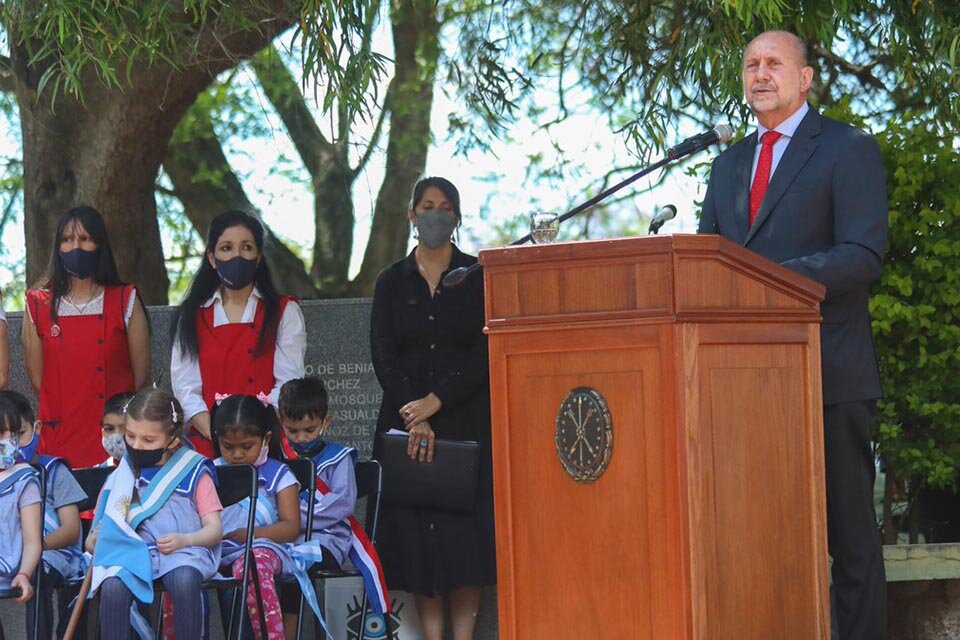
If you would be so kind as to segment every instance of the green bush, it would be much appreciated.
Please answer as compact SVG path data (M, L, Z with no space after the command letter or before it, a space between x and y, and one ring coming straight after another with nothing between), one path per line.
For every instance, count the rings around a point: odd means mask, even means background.
M890 218L889 244L883 276L874 289L870 304L885 396L879 405L878 443L889 474L905 482L888 482L887 487L904 486L911 499L921 487L940 489L956 487L960 468L960 164L954 134L943 131L931 117L907 114L888 123L885 131L878 136L887 172Z

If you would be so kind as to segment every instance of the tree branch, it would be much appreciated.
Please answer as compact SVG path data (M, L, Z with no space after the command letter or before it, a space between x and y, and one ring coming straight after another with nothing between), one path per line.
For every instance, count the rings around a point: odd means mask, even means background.
M386 92L383 105L373 132L365 150L358 162L351 170L354 176L358 175L366 165L372 154L378 146L387 114L390 108L391 96L394 90L394 81L392 78Z
M201 236L205 237L212 219L223 211L236 208L256 214L257 210L248 198L239 179L230 166L214 130L209 115L194 106L190 139L171 142L163 166L174 187L172 192L183 204L186 215ZM303 298L316 297L316 291L301 260L265 225L265 255L279 289L284 292Z
M868 86L887 91L887 88L881 80L872 74L872 69L877 63L876 61L866 65L857 65L830 51L818 45L814 47L814 54L845 72L850 74L857 78L864 86Z
M251 59L251 64L258 80L267 98L276 110L287 130L304 165L311 176L316 177L322 170L322 155L330 155L338 152L325 137L317 125L313 115L307 105L299 86L274 46L270 46L262 52Z

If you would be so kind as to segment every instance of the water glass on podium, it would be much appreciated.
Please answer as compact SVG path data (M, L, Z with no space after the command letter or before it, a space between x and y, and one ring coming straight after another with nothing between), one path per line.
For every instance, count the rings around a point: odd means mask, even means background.
M536 212L531 214L530 219L530 224L531 236L534 243L542 244L555 242L559 228L559 215L555 213L543 212Z

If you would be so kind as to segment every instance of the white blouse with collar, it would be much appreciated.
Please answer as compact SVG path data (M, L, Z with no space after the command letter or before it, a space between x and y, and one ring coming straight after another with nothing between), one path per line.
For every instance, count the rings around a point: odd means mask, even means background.
M280 388L286 381L304 376L304 362L306 347L306 328L301 306L291 300L285 307L278 326L274 359L274 371L275 385L269 396L272 405L277 408ZM203 386L198 359L191 358L180 349L179 340L175 336L171 357L171 385L174 394L181 404L188 419L209 409L203 398ZM214 327L230 323L223 308L222 294L219 289L201 306L205 308L213 305ZM255 286L248 299L240 323L250 323L254 321L261 294Z

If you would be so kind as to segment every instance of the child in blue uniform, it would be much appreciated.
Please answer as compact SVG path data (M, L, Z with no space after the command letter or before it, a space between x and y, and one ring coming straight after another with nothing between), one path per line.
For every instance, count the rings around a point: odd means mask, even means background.
M150 636L138 604L153 602L153 580L161 580L173 605L175 638L200 638L205 635L208 614L202 596L201 583L216 573L220 563L221 506L215 490L213 465L204 457L183 445L183 411L173 396L159 389L147 389L136 394L126 407L125 433L126 453L107 481L98 501L92 532L86 544L93 554L92 594L99 589L101 595L100 622L103 640L129 640L130 630Z
M322 436L333 419L329 412L327 392L321 380L315 376L287 381L279 391L279 414L286 442L285 448L290 457L307 457L314 460L317 477L330 490L324 496L317 492L315 505L307 505L308 492L302 490L300 503L301 527L305 530L308 511L313 509L313 539L319 542L323 552L321 567L326 570L339 570L350 552L353 535L346 518L353 516L357 495L354 467L358 456L355 449L324 440ZM287 627L296 625L300 593L294 588L284 588L281 593L281 602Z
M246 601L255 637L279 640L284 639L284 627L275 582L271 577L301 572L296 559L303 559L300 565L305 566L321 555L318 546L304 558L307 549L291 544L301 533L299 494L300 487L291 470L280 461L279 427L274 409L253 396L233 395L214 408L213 425L215 452L221 455L214 464L252 464L258 469L259 481L253 551L260 587L260 601L253 583L249 585ZM245 501L225 508L223 515L224 535L222 565L231 567L234 578L241 579L249 502ZM266 633L260 631L259 608L263 609Z
M0 589L19 588L22 593L17 602L26 603L33 597L32 577L41 559L42 538L40 485L37 471L25 463L18 462L20 422L19 411L8 401L0 397ZM2 623L0 624L0 639L3 635Z
M125 452L125 442L124 438L125 426L124 408L135 395L131 392L122 392L108 398L104 406L103 415L101 422L102 446L108 457L96 466L100 467L116 467Z
M46 503L43 530L42 577L40 590L27 607L27 638L34 638L34 616L40 606L39 639L50 639L53 631L53 594L58 591L58 637L62 635L69 617L68 608L78 589L57 591L65 581L82 578L86 568L81 548L81 530L78 504L86 500L87 496L76 481L68 464L64 459L35 453L40 441L40 425L28 400L18 392L6 390L0 393L17 409L20 419L19 443L20 447L19 457L22 462L43 466L46 472Z

